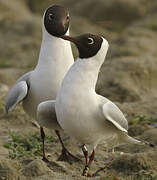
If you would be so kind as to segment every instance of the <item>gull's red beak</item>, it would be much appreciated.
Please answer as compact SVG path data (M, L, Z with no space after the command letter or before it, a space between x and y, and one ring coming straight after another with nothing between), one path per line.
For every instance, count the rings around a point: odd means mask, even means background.
M65 35L61 36L62 39L67 40L71 42L76 43L76 42L75 38L74 38L70 36Z

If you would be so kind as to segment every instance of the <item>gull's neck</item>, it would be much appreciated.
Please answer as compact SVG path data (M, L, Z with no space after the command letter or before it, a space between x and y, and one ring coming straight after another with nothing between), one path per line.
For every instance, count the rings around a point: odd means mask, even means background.
M93 59L92 58L86 59L79 59L78 57L78 59L75 65L76 65L73 70L73 76L75 85L76 84L86 91L88 90L91 91L89 90L94 90L95 92L95 88L97 81L99 72L101 65L101 64L97 62Z
M63 81L62 86L60 92L64 93L65 94L70 94L70 93L79 95L80 97L82 96L86 96L86 93L93 91L95 92L95 88L97 81L99 72L102 65L105 59L107 52L108 48L108 44L102 43L102 46L98 53L94 56L89 58L83 59L78 58L74 64L72 66L66 75Z
M94 56L89 58L83 59L78 58L76 62L73 65L69 71L65 79L67 79L64 81L68 81L65 84L69 82L71 85L72 87L72 83L76 88L78 87L84 89L85 91L90 90L94 90L95 92L95 88L97 81L99 72L102 65L105 59L107 53L108 47L101 47L101 48L98 53ZM104 44L101 45L104 46Z
M39 57L38 63L36 67L36 70L47 69L47 70L54 66L58 68L65 66L65 69L70 67L74 61L73 58L70 42L64 40L58 37L53 36L48 33L43 24L43 31L41 47ZM66 34L67 35L69 34L69 30Z

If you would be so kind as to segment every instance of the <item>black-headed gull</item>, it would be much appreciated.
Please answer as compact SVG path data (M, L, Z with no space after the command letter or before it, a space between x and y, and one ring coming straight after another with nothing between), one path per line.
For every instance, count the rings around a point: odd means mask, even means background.
M60 89L56 99L55 109L56 111L57 119L61 127L71 136L75 138L82 144L82 148L86 161L86 165L83 172L82 176L89 176L88 172L91 164L94 158L95 150L97 145L102 142L106 143L108 147L112 148L121 144L126 143L133 143L137 144L141 142L133 138L128 135L128 123L122 112L120 110L115 104L108 99L100 95L95 92L95 88L100 68L104 61L109 47L108 41L102 37L90 34L86 34L75 37L65 36L61 37L74 43L78 49L79 53L79 57L72 66L66 75L63 81ZM88 151L85 145L88 145L93 150L88 162Z
M37 107L41 102L49 100L55 100L62 81L65 75L70 67L74 61L73 57L70 43L60 38L63 34L69 35L69 13L67 9L61 6L55 5L48 7L43 15L42 32L43 30L41 47L38 62L34 70L23 75L16 83L10 91L6 100L6 111L8 112L12 111L17 104L22 101L25 112L29 115L36 119L36 115ZM67 151L63 144L58 131L60 128L56 121L55 117L52 121L57 125L53 127L56 131L57 135L61 141L63 150L61 151L66 154ZM42 123L40 128L43 145L43 160L47 160L45 155L44 146L44 142L45 134L42 125L45 125ZM42 113L44 113L43 110L42 108ZM44 119L41 121L44 122Z

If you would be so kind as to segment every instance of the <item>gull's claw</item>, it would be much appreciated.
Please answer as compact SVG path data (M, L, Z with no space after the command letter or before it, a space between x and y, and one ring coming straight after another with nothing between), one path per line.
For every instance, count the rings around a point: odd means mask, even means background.
M47 163L49 162L49 161L44 155L42 159L42 160Z
M80 159L76 157L72 154L65 148L63 150L62 148L62 153L58 159L58 161L65 161L69 163L70 164L72 164L72 162L76 162L81 161Z

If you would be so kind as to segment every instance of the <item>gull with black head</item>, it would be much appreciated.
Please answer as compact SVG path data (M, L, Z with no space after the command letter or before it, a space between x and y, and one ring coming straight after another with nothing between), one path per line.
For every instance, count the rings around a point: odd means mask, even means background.
M95 92L95 88L100 68L104 62L109 46L108 41L103 37L90 34L85 34L75 37L65 36L67 35L62 36L63 39L68 40L74 43L78 49L79 53L79 57L72 66L66 75L62 83L61 87L57 96L56 101L55 107L56 111L57 119L61 127L70 135L78 140L82 145L82 149L85 157L86 163L85 167L82 174L84 176L90 176L89 172L88 172L95 155L95 149L99 143L106 143L108 148L112 148L121 144L128 143L133 143L137 144L142 143L128 135L128 123L122 112L120 110L115 104L108 99L100 95ZM92 153L88 160L88 150L86 147L87 144L92 150Z
M45 135L43 127L46 127L54 129L62 145L62 149L63 155L67 155L71 154L65 148L60 136L59 131L61 128L57 122L56 117L54 106L56 96L61 85L63 79L68 70L74 61L70 43L60 38L60 36L67 35L69 34L69 13L67 9L61 6L54 5L47 8L43 16L42 31L42 40L40 52L38 62L34 70L25 74L21 77L19 79L10 91L6 100L6 109L7 113L13 110L18 103L22 101L25 112L29 115L35 119L37 119L37 106L38 108L38 114L40 118L38 122L40 126L41 134L43 145L43 160L47 161L45 154L44 145L44 141ZM48 116L46 113L48 111L52 118L48 119L48 124L47 121ZM48 102L40 103L44 101Z

